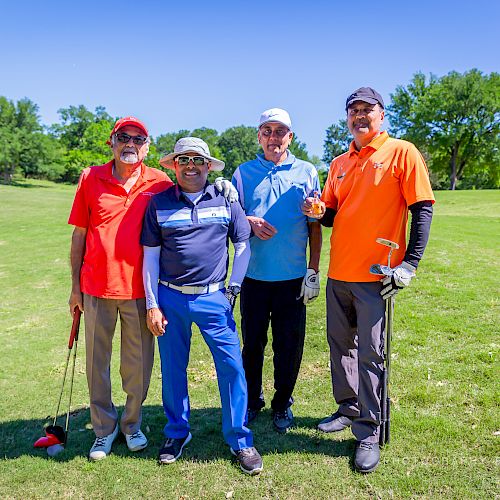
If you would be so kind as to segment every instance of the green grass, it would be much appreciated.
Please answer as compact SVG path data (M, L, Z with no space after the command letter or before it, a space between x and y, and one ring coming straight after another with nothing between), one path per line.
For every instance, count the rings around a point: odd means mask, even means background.
M161 382L157 358L149 395L145 405L143 427L152 444L142 453L130 455L123 442L115 443L111 457L100 463L88 463L86 456L94 438L89 419L87 390L84 372L84 340L80 341L69 442L65 452L55 459L32 447L55 408L65 360L70 323L67 305L70 277L68 258L71 229L66 223L75 187L32 181L14 187L0 186L0 394L0 498L136 498L140 497L193 498L399 498L404 497L491 498L498 495L500 425L498 371L500 200L500 191L438 192L431 238L416 281L397 297L392 370L392 443L382 452L381 467L368 477L353 472L350 462L355 443L349 430L330 437L314 430L318 421L335 409L331 393L325 325L325 295L309 306L305 355L296 389L294 410L298 427L284 437L273 432L269 410L264 411L252 426L257 447L264 457L265 471L257 478L245 477L233 463L220 433L221 416L215 374L209 352L198 334L194 334L189 372L193 437L181 460L171 466L159 468L155 461L164 423L160 394ZM112 370L115 403L124 405L118 370L119 335L116 336ZM265 389L268 402L272 396L272 361L270 349L265 358ZM330 234L325 230L321 277L326 280Z

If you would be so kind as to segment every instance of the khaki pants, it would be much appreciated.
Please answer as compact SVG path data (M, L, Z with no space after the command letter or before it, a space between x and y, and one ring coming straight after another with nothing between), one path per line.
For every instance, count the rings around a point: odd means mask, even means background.
M141 406L147 395L154 358L154 336L147 330L145 299L120 300L100 298L84 294L86 353L86 368L90 399L90 408L91 420L95 434L99 437L112 433L118 420L118 414L111 397L110 365L112 349L112 340L114 335L118 314L120 315L121 331L120 373L122 381L122 387L127 396L124 410L121 417L120 428L123 433L132 434L140 429L142 416Z

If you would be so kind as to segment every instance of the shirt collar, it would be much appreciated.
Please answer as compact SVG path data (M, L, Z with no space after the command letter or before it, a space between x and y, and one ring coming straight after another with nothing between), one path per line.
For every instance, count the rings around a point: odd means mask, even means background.
M389 137L387 131L385 131L375 137L370 143L362 148L358 152L355 146L355 142L353 140L349 147L349 151L348 151L350 158L353 154L363 156L371 150L377 151L385 142Z
M115 178L112 173L114 163L114 159L105 164L103 169L98 176L102 179L107 180L111 182L119 182ZM137 182L141 181L145 182L146 181L155 180L155 177L152 171L145 164L141 162L140 168L141 172L138 178Z
M283 167L285 165L289 165L294 163L296 159L296 158L288 149L287 152L287 156L285 160L282 164L278 165L277 165L271 161L267 160L264 155L265 154L257 154L257 158L263 166L264 166L269 170L270 170Z
M203 189L203 191L201 199L203 199L207 196L211 198L215 198L215 186L210 184L208 180ZM176 184L174 193L177 200L178 201L180 201L182 196L182 200L184 200L192 204L191 200L183 195L183 194L178 184Z

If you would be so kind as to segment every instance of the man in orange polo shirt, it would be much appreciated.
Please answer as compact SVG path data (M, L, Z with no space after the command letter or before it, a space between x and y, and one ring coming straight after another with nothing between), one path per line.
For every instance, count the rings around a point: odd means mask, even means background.
M331 372L334 397L339 406L338 410L319 424L318 429L324 432L336 432L351 426L357 442L353 466L360 472L371 472L377 467L379 460L379 431L381 411L381 383L385 327L385 300L410 283L426 246L430 229L434 199L425 162L416 147L407 141L390 138L381 128L384 118L384 102L379 93L367 86L357 90L346 99L347 125L354 139L348 151L333 160L322 196L320 222L327 227L333 226L327 287L327 334L330 347ZM370 265L377 263L387 264L388 249L375 242L380 237L399 243L399 249L392 253L391 266L396 265L394 276L381 282L379 277L369 273ZM311 198L304 203L304 213L314 218ZM412 214L409 243L406 247L406 231L409 210Z
M150 139L146 125L136 118L126 117L117 121L111 132L109 142L114 159L103 165L86 168L81 175L68 223L74 225L71 248L72 288L69 303L71 314L76 307L85 312L86 370L89 389L91 420L96 437L89 454L90 460L99 460L108 457L120 426L130 451L139 451L147 446L147 438L140 429L142 416L141 409L147 394L153 364L154 340L146 325L146 309L142 275L143 250L140 244L140 235L145 211L152 196L170 187L173 183L164 172L146 166L143 162L149 150ZM111 396L110 365L113 335L119 314L121 327L121 354L120 371L123 389L127 395L125 407L118 426L118 415ZM232 201L237 194L228 180L221 180L215 187Z

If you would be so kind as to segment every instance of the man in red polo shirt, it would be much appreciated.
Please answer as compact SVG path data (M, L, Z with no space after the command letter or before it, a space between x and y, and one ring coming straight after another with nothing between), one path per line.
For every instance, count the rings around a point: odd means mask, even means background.
M149 386L154 354L154 338L149 332L146 325L145 295L142 283L142 248L139 243L143 217L151 196L171 186L172 182L164 172L147 167L143 162L149 150L149 135L144 123L133 117L127 117L117 121L111 133L109 142L114 159L103 165L86 168L81 175L68 223L74 225L71 248L72 287L69 304L72 313L76 306L85 311L86 368L90 399L91 419L96 438L89 455L90 460L104 459L109 453L112 444L118 433L118 414L111 397L110 364L113 338L118 314L121 322L121 356L120 371L123 388L128 397L119 424L130 450L137 451L147 447L147 439L141 430L141 408Z
M89 454L91 461L106 458L120 427L130 451L139 451L147 446L147 439L141 430L141 409L148 390L154 357L154 337L147 328L145 297L142 279L143 254L140 237L144 215L151 196L170 187L173 183L164 172L146 166L143 162L149 150L150 139L146 125L136 118L126 117L117 121L110 135L109 143L114 158L106 164L87 168L82 172L68 223L74 225L71 247L72 287L69 303L72 314L76 306L85 311L86 367L90 398L91 420L96 437ZM121 354L120 371L123 389L128 396L118 427L118 414L111 397L110 364L113 338L118 314L121 326ZM217 186L232 201L234 196L228 180Z
M354 462L355 469L364 473L374 471L379 462L379 431L381 411L381 383L385 326L385 300L409 284L415 273L427 243L432 217L433 194L426 165L417 148L409 142L391 138L381 128L384 118L384 103L380 94L370 87L362 87L349 96L346 101L347 125L354 139L348 151L333 160L321 199L321 214L317 217L312 211L312 199L306 199L304 214L319 218L322 225L333 226L327 287L327 334L330 347L330 359L333 390L338 410L318 424L318 430L325 432L338 432L350 426L357 441ZM394 251L391 263L395 268L394 277L383 280L369 272L370 266L376 263L387 264L388 255L387 248L375 242L378 237L399 243L399 249ZM406 230L409 210L412 214L409 242L406 246Z

